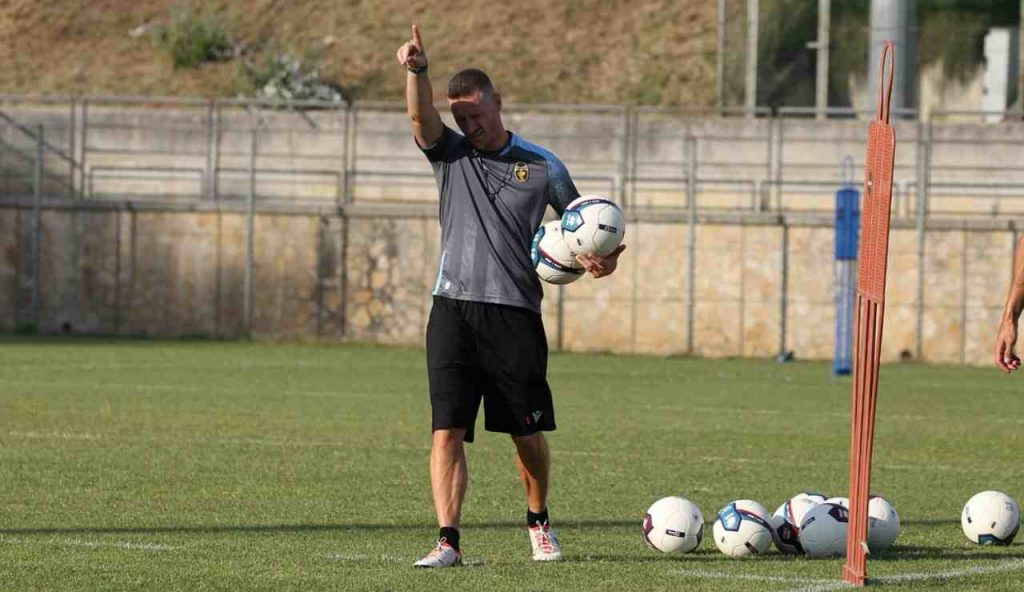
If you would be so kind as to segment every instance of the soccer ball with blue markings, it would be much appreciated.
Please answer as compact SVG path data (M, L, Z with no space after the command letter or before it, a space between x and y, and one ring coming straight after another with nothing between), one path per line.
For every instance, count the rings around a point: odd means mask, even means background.
M838 504L825 502L814 506L805 516L799 527L799 541L806 555L817 558L845 556L849 517L848 509Z
M741 499L729 503L718 512L713 528L714 541L719 550L726 555L735 558L764 554L770 547L773 539L767 510L756 501Z
M1019 530L1021 520L1019 507L1014 500L1002 492L994 491L983 491L970 498L962 510L961 525L964 533L970 541L983 545L1007 545L1012 542Z
M584 272L583 267L578 263L562 237L562 233L560 221L556 220L542 225L536 232L533 239L531 249L531 258L538 275L542 280L554 284L568 284L580 278Z
M687 553L697 548L702 540L704 521L701 511L694 503L682 497L670 496L658 500L651 505L645 514L642 526L643 539L650 548L665 553Z
M570 203L563 213L561 223L564 238L570 250L577 255L595 254L601 256L606 256L614 251L622 242L625 229L625 218L620 208L613 202L607 198L595 195L587 195L578 198Z

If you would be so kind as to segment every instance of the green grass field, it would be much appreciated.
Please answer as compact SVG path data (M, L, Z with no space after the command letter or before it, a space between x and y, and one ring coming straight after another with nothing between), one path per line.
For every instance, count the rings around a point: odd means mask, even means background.
M550 373L560 429L550 435L554 466L550 508L568 558L559 564L533 564L521 525L525 508L508 437L483 432L469 449L470 479L462 534L467 567L434 572L414 570L410 563L430 548L435 532L427 478L429 412L423 351L373 347L188 342L7 340L0 347L0 590L186 589L191 590L829 590L838 577L841 561L785 557L775 552L750 560L728 560L707 536L696 552L681 557L656 554L642 543L639 530L643 510L658 497L682 494L699 504L708 520L732 498L755 498L771 510L802 488L846 495L849 380L831 378L824 363L552 355ZM894 502L903 520L903 531L890 553L871 558L868 569L884 589L1017 590L1024 588L1024 545L988 549L970 545L959 530L959 508L976 491L998 488L1020 501L1024 495L1024 381L986 369L893 365L882 369L873 488Z

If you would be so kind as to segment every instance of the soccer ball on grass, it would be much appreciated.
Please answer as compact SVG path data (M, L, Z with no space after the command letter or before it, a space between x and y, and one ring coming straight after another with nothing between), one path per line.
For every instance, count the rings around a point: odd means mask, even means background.
M767 510L756 501L742 499L731 502L719 511L713 527L713 533L715 544L722 553L731 557L743 557L762 554L768 550L772 543L772 529L769 523Z
M702 541L704 520L700 509L690 501L681 497L672 496L659 499L651 505L645 514L642 529L644 540L650 548L666 553L687 553L694 550Z

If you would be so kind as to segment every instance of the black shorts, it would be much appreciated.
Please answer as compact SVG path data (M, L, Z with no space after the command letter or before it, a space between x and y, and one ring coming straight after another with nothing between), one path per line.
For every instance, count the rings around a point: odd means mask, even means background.
M546 379L548 348L541 315L527 309L502 305L456 300L435 295L427 328L426 347L432 414L432 430L448 428L467 428L465 441L473 442L475 421L482 397L485 411L485 427L487 431L524 435L556 429L551 392Z

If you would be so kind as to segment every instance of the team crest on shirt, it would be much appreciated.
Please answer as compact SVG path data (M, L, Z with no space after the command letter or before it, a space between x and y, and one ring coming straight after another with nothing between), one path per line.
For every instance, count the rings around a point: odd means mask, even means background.
M519 161L514 164L514 177L518 183L524 183L528 180L529 176L529 169L527 163Z

